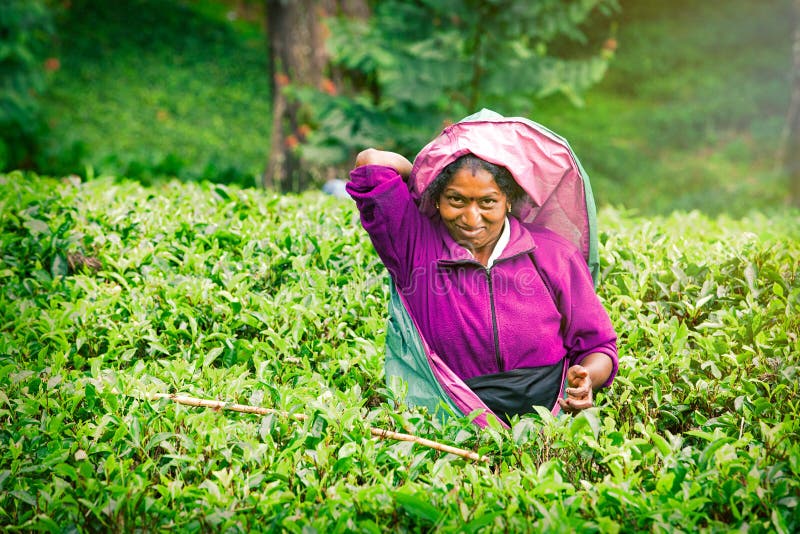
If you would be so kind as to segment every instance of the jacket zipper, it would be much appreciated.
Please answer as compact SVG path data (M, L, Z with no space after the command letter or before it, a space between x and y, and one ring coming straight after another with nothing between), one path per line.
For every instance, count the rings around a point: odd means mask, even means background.
M440 263L445 264L472 263L476 264L485 270L487 276L490 304L494 346L496 363L498 368L498 372L504 372L505 370L500 352L499 341L499 332L496 315L493 291L493 286L491 274L492 267L487 268L475 260L440 260ZM523 252L519 252L509 257L496 260L496 262L510 260L522 255L531 253L533 249L531 251Z
M497 323L493 285L491 271L492 267L490 267L485 269L487 275L491 314L495 355L498 372L505 372L505 367L500 353L499 338L499 329ZM510 260L526 253L521 252L503 259L502 261Z
M496 364L497 364L498 372L504 372L505 370L500 353L499 340L499 336L493 292L493 286L491 272L490 268L486 270L488 282L489 297L490 301L493 336Z

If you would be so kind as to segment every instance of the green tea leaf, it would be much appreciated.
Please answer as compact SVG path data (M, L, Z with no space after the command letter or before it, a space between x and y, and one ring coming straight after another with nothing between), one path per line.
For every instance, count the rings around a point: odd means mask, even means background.
M434 524L438 523L441 517L441 513L426 498L421 495L414 494L403 491L396 491L391 494L395 500L405 511L413 516L427 521Z
M68 263L62 254L56 254L53 258L50 271L53 278L61 276L66 276L69 271Z
M41 235L50 235L50 229L47 223L41 220L37 219L29 219L22 224L26 227L34 237Z

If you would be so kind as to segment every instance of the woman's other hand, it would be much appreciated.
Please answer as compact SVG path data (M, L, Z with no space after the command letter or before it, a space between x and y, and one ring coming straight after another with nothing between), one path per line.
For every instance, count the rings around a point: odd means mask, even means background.
M373 148L369 148L360 152L357 157L355 163L355 167L370 165L379 165L394 168L404 179L409 177L412 168L412 164L408 159L401 155L394 152L378 150Z
M573 414L593 406L593 390L601 388L608 379L613 368L613 364L610 357L602 353L591 353L581 361L581 365L572 365L567 372L567 398L558 400L561 407L565 412Z
M568 413L574 414L593 406L593 394L592 379L588 370L584 367L580 365L574 365L569 368L567 372L567 380L566 399L562 398L558 399L561 409Z

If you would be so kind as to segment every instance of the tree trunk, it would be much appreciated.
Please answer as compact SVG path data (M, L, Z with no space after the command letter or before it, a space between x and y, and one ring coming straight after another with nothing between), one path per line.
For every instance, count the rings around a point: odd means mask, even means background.
M289 84L319 86L327 63L322 32L318 2L314 0L267 0L265 5L273 94L273 116L269 155L263 179L263 186L284 192L302 189L303 183L300 174L300 163L294 149L297 143L296 132L299 126L297 104L288 100L283 89Z
M270 66L269 72L272 79L273 116L269 155L262 181L264 187L284 192L299 192L309 186L311 173L302 164L294 149L303 138L302 113L298 103L286 98L285 89L289 84L296 87L308 86L329 91L335 90L329 77L329 59L325 46L327 30L324 24L325 17L337 13L349 16L368 16L366 0L265 0Z
M793 43L792 90L791 101L787 121L787 134L784 149L784 167L789 179L791 204L800 208L800 0L794 0L795 29Z

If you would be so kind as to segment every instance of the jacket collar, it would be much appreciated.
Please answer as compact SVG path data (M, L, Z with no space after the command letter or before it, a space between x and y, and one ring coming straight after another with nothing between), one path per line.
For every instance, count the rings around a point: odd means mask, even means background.
M509 241L502 254L495 261L495 263L504 261L504 259L523 254L532 252L536 247L534 240L530 233L524 229L517 218L512 215L507 218L510 228L510 232ZM456 242L450 235L445 225L437 217L439 230L441 235L444 246L438 261L448 263L460 263L464 262L473 263L478 263L470 252Z

